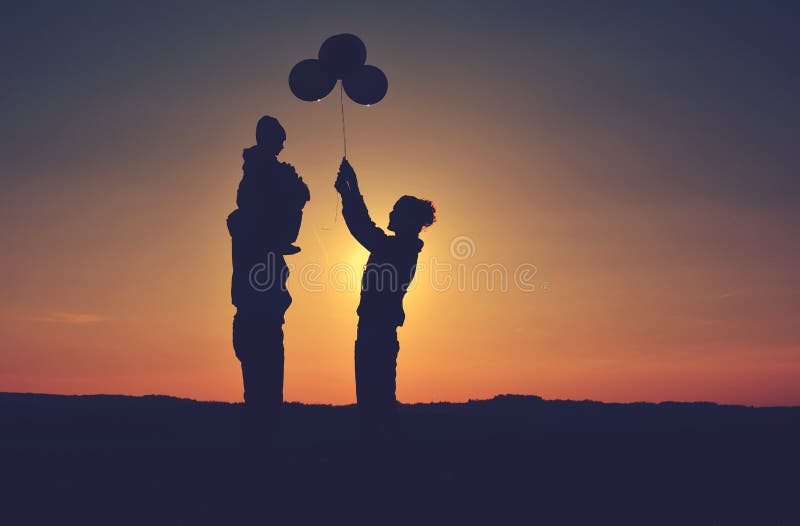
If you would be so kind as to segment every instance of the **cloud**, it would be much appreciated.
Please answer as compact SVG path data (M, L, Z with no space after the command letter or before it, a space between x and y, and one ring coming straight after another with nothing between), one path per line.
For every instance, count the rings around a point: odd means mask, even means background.
M49 313L32 319L36 321L52 323L77 324L82 324L102 322L109 318L94 314L76 313Z
M717 298L720 299L727 299L736 296L740 296L744 289L738 289L736 290L729 290L718 295Z

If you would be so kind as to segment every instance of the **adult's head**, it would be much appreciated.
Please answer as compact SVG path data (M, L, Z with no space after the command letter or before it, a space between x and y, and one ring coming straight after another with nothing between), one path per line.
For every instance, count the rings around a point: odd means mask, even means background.
M256 142L261 148L276 156L283 148L286 137L286 132L278 120L270 116L264 116L258 121L256 131Z
M430 200L422 199L412 196L406 195L397 200L389 216L389 222L388 229L400 235L418 235L422 229L432 225L436 219L436 211L434 205Z

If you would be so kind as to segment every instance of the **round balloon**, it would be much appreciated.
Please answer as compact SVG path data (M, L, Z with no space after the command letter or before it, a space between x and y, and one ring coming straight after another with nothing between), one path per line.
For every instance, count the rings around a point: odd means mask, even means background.
M308 59L300 62L293 67L289 76L289 85L293 94L302 100L307 101L316 101L326 96L333 88L337 80L330 76L317 59Z
M366 48L364 44L357 36L350 34L341 34L330 37L324 42L320 48L318 56L321 63L328 73L336 79L341 79L359 67L364 65L366 60Z
M388 88L388 80L382 71L377 67L370 65L364 65L354 71L343 79L343 87L348 96L354 101L363 105L369 105L374 104L383 99L387 92Z

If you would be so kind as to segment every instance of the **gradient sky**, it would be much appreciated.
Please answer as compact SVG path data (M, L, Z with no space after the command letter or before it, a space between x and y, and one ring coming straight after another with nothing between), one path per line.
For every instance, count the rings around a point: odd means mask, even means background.
M471 273L477 264L536 265L535 291L437 288L423 268L406 300L407 322L401 330L398 397L405 402L481 398L509 392L606 401L708 400L750 404L800 404L800 300L798 296L800 123L797 10L793 2L474 2L316 2L32 2L4 8L0 25L0 221L0 390L69 393L159 393L204 399L241 400L241 376L231 347L230 242L225 224L241 174L241 149L254 143L254 124L263 113L279 117L289 134L282 160L293 163L312 189L294 264L322 270L323 292L300 286L298 270L289 281L295 303L286 316L286 399L344 404L355 401L352 352L359 289L334 290L328 278L345 263L358 270L367 257L336 217L337 198L332 185L342 152L337 91L319 103L301 103L288 91L287 74L296 61L314 56L325 37L346 31L360 35L368 47L368 60L387 72L390 90L385 100L370 109L346 102L348 150L373 217L382 226L395 199L406 192L435 200L440 221L425 233L420 263L448 264ZM451 239L469 237L476 253L462 261L451 255Z

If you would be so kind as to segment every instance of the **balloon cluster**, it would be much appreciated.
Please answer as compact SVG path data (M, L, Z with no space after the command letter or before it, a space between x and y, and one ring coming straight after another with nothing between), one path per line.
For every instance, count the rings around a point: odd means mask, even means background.
M387 78L379 68L366 64L366 46L357 36L350 34L342 34L329 37L320 48L317 59L306 59L293 66L289 76L289 85L293 94L304 101L318 101L330 93L337 81L341 78L344 91L354 102L364 105L375 104L384 98L388 88Z

